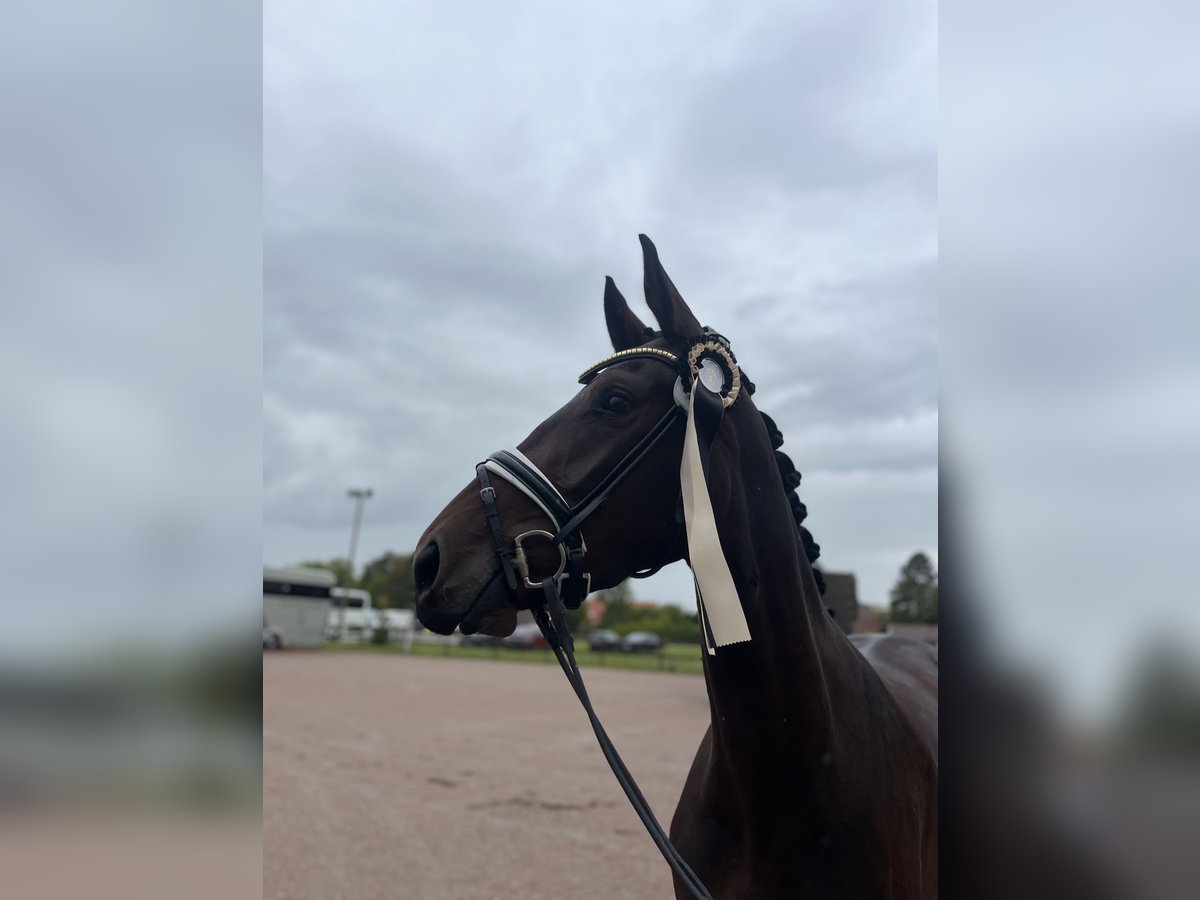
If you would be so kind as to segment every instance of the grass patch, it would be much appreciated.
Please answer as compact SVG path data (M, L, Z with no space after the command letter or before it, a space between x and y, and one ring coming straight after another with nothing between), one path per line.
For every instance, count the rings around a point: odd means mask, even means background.
M701 652L698 646L687 644L667 644L658 653L593 652L583 642L577 642L575 650L577 662L582 667L596 667L691 674L703 674ZM554 655L549 649L526 650L502 647L476 647L413 643L410 655L467 659L476 659L557 665ZM328 651L394 654L404 654L403 642L398 642L386 645L362 644L325 644L322 649Z

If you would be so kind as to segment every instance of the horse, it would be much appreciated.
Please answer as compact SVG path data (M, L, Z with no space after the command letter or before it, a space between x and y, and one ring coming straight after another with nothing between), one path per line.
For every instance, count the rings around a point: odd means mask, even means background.
M701 604L703 666L712 721L698 748L671 823L670 840L715 898L936 898L938 893L937 655L933 646L889 635L846 636L823 605L818 545L803 522L808 512L795 493L801 477L783 452L780 430L753 403L754 384L742 373L741 395L724 410L708 448L706 480L719 541L751 639L716 647ZM680 510L680 466L686 435L674 427L647 449L645 438L678 401L679 373L654 356L678 360L716 332L703 328L664 269L654 244L642 234L645 300L659 328L645 326L609 277L604 284L604 313L614 355L594 370L581 390L518 445L519 454L567 499L585 497L637 448L638 461L584 523L591 589L603 589L683 558L696 570ZM548 510L532 494L502 480L488 490L499 518L484 517L479 483L466 486L429 525L417 545L413 565L418 619L435 632L505 636L514 630L518 610L536 605L542 592L506 576L505 545L515 533L545 533ZM563 550L544 540L529 546L524 568L563 572ZM675 893L691 897L676 870Z

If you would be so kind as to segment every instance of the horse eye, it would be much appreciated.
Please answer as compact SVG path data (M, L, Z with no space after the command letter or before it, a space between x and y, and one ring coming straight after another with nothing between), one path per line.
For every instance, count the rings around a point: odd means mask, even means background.
M622 414L626 413L630 410L631 406L630 400L625 395L618 393L612 393L603 400L601 408L603 411L616 414Z

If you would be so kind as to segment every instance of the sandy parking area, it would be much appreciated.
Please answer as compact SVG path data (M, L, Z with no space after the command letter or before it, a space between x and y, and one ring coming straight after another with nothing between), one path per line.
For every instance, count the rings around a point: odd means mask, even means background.
M427 900L672 898L670 873L605 764L581 708L556 666L354 653L264 653L264 896L269 900L399 898ZM702 677L588 668L585 673L596 709L665 828L669 823L694 752L709 719Z

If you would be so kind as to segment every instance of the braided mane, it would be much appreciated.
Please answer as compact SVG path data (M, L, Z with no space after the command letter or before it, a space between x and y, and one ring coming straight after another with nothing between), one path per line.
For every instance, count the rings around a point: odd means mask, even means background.
M814 564L820 555L820 546L815 541L810 531L802 524L808 514L806 506L799 498L796 490L800 484L802 477L790 458L780 450L784 440L781 432L771 417L765 413L760 413L769 434L776 461L784 487L800 541L810 565ZM826 587L822 572L813 565L812 571L820 593L824 595Z
M782 433L772 418L764 412L759 411L768 433L777 465L795 524L798 538L809 562L820 594L825 595L826 585L822 572L813 565L820 556L820 547L809 530L802 525L808 514L807 507L798 497L797 490L803 478L788 455L780 450L784 442ZM755 386L742 370L742 383L752 395L755 390Z

